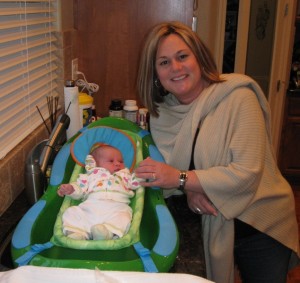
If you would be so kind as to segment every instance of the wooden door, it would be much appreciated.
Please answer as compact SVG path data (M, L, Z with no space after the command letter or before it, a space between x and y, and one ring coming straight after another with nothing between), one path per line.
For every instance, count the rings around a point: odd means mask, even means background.
M281 139L279 159L279 167L282 173L287 179L291 184L300 184L300 124L300 91L295 90L291 90L287 92L285 107L283 125L282 135Z
M112 99L119 98L123 100L130 99L137 99L135 82L137 71L139 55L144 37L149 29L155 24L162 21L173 20L179 20L191 26L193 13L193 0L87 0L75 0L74 4L74 23L78 33L78 51L79 71L83 72L89 82L93 82L99 85L100 89L94 96L98 116L107 116L109 105Z

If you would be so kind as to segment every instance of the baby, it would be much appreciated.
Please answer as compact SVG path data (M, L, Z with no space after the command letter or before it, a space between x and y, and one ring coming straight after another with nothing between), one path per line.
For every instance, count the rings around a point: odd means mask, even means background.
M74 239L83 240L91 239L96 240L115 239L121 237L127 233L130 227L132 216L132 208L129 206L130 200L134 195L133 190L140 188L139 179L135 175L130 173L129 169L125 167L121 152L117 149L109 145L103 144L99 144L86 158L86 174L80 174L76 182L69 184L62 184L57 192L59 196L69 195L72 199L83 199L84 201L77 206L68 207L63 215L63 233L67 236Z

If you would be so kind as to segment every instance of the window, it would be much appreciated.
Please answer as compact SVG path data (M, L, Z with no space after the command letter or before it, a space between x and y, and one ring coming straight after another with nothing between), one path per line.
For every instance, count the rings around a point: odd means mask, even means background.
M56 26L57 18L57 0L25 1L6 1L0 0L0 116L0 159L4 158L7 153L32 132L43 122L41 115L45 120L50 116L51 110L49 112L47 100L58 97L57 88L57 79L58 63Z

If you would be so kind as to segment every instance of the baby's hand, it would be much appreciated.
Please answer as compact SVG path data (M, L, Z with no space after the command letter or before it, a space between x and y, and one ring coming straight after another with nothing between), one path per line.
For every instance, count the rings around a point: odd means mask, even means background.
M57 192L60 197L61 195L61 197L66 195L70 195L71 194L75 191L72 185L70 184L62 184L59 188Z

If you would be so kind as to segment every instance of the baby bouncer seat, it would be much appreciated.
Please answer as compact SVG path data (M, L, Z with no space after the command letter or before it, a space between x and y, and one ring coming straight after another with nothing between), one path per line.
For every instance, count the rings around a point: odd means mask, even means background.
M74 240L63 235L61 215L70 205L77 205L78 201L73 200L69 197L62 198L57 195L57 189L63 183L68 183L77 179L78 175L84 171L84 161L92 146L98 142L109 144L119 149L123 155L125 166L132 170L140 161L149 156L154 159L163 162L163 159L156 147L149 132L142 129L130 121L120 118L108 117L99 120L82 129L64 145L55 158L48 187L42 197L31 207L18 224L12 238L12 258L15 266L30 265L54 267L79 268L126 271L166 272L173 266L177 254L179 241L177 228L163 198L162 190L156 187L142 188L137 190L130 204L133 211L133 219L128 233L123 238L108 240Z

